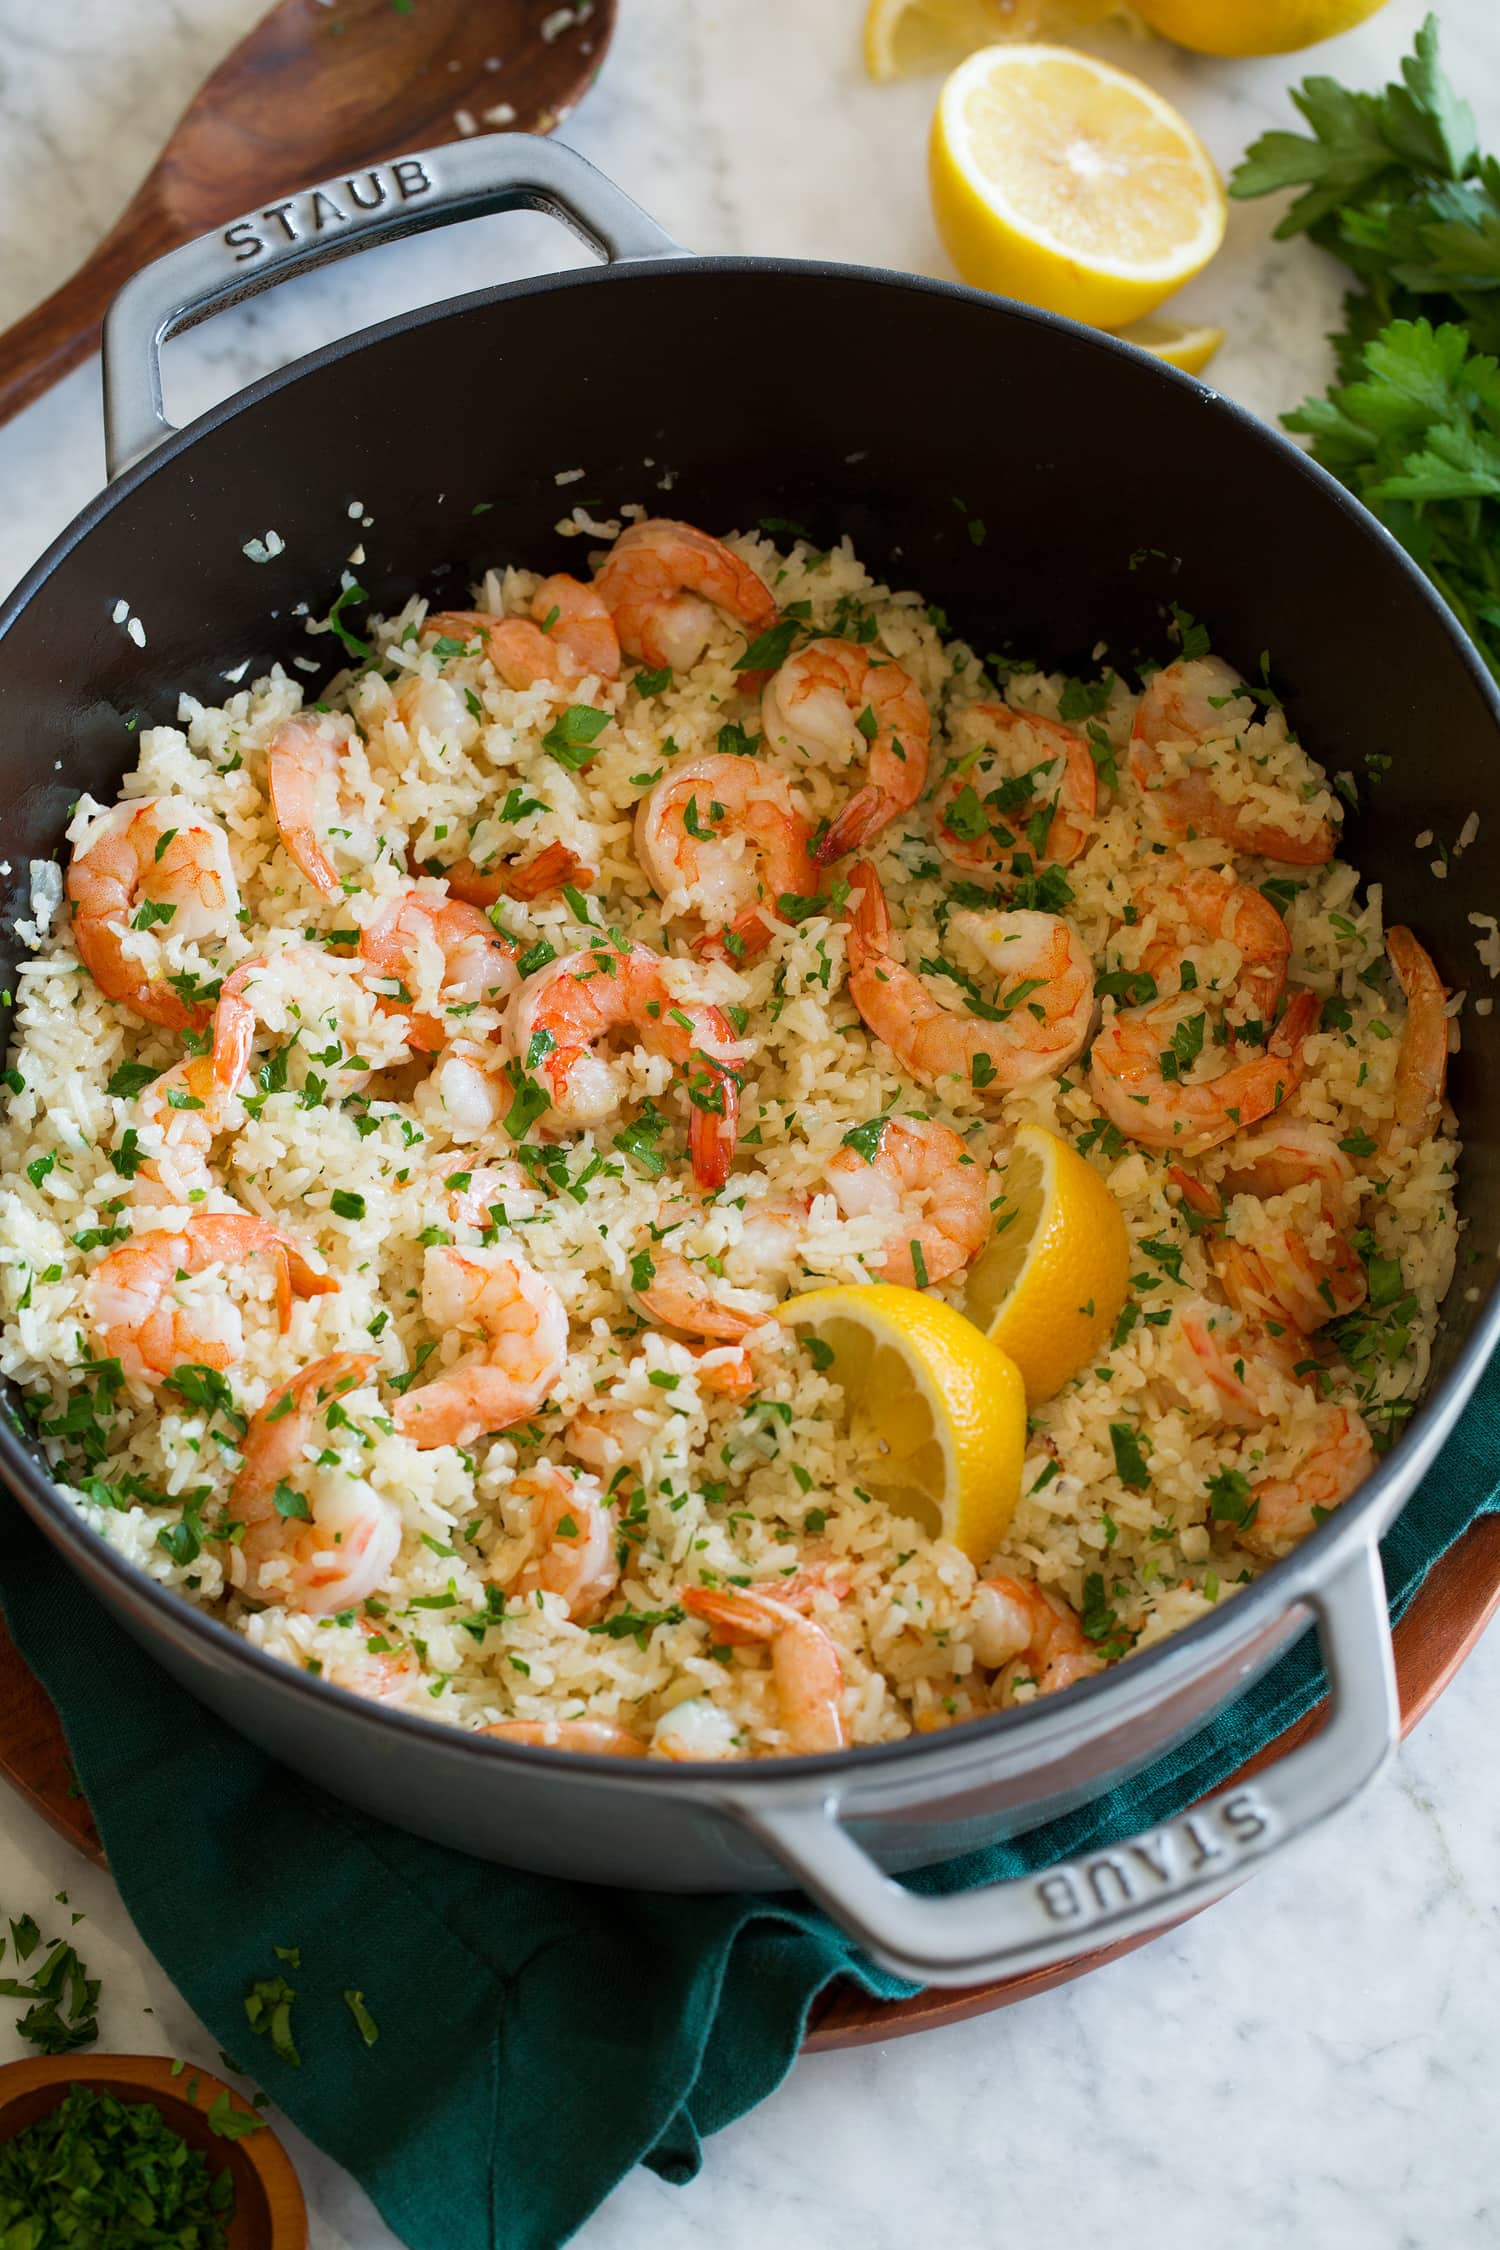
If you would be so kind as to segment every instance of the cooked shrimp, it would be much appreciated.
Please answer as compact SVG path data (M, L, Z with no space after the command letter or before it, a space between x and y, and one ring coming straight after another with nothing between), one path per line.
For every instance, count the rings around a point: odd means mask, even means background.
M680 1071L690 1104L689 1144L695 1178L706 1189L721 1186L729 1171L738 1131L739 1081L732 1066L742 1054L727 1018L716 1006L679 1000L668 981L664 960L646 947L601 941L596 948L576 951L535 972L520 988L510 1010L507 1030L513 1053L522 1066L540 1072L554 1111L562 1121L581 1127L613 1114L622 1101L618 1071L601 1049L613 1033L630 1030L649 1051L666 1056Z
M723 1342L689 1347L698 1363L697 1380L702 1391L737 1402L745 1400L756 1387L756 1371L748 1350L744 1347L734 1348Z
M783 776L756 758L705 753L676 759L638 805L634 829L635 855L655 890L674 913L685 909L702 917L708 938L722 936L727 949L737 956L761 951L773 935L780 899L789 895L804 899L817 893L819 877L809 854L810 822Z
M1089 955L1070 925L1058 917L1031 911L953 914L948 926L1005 979L995 1001L978 999L984 1014L961 1012L940 1002L917 974L897 961L889 951L891 917L874 868L861 862L848 877L855 894L848 937L849 991L865 1023L913 1076L932 1086L954 1077L997 1100L1014 1088L1060 1073L1081 1052L1094 1016L1093 973ZM954 970L958 991L973 982Z
M173 1295L176 1282L218 1265L237 1266L258 1255L274 1260L281 1329L289 1325L291 1295L305 1297L337 1291L338 1281L310 1265L291 1236L259 1217L233 1213L198 1215L180 1229L146 1232L109 1253L89 1276L85 1291L89 1317L105 1356L118 1358L126 1374L149 1383L159 1382L186 1363L222 1370L236 1362L244 1347L239 1313L227 1295L210 1308L186 1308Z
M580 1409L568 1424L566 1441L569 1452L613 1481L621 1467L637 1462L656 1433L657 1421L648 1411L607 1395Z
M506 1589L512 1597L544 1592L560 1596L573 1623L588 1624L597 1617L619 1582L620 1568L615 1549L615 1521L601 1497L597 1478L584 1474L570 1475L549 1461L542 1461L513 1481L511 1492L530 1501L530 1524L538 1549Z
M339 798L344 749L324 733L317 719L297 716L283 725L268 748L266 769L271 805L281 842L299 869L325 898L341 896L345 887L325 847L325 840L336 831L347 856L361 862L372 855L376 843L362 821L355 821Z
M868 842L895 817L915 804L926 785L930 752L931 717L925 700L905 668L854 643L832 638L812 641L789 657L769 681L762 696L762 724L768 744L793 747L817 763L831 756L865 762L867 781L843 806L813 854L823 866Z
M1445 1011L1449 995L1428 953L1408 928L1399 925L1387 930L1388 956L1405 995L1407 1007L1392 1090L1393 1110L1383 1132L1385 1148L1396 1153L1431 1139L1440 1128L1450 1037L1450 1023Z
M1090 1089L1102 1113L1124 1134L1150 1148L1171 1148L1185 1156L1203 1153L1278 1109L1300 1082L1303 1072L1302 1047L1317 1022L1321 1005L1311 992L1296 992L1264 1050L1245 1061L1230 1060L1218 1076L1190 1084L1179 1075L1199 1052L1209 1052L1202 1035L1208 1019L1202 994L1190 991L1171 994L1142 1007L1119 1011L1096 1037L1091 1054Z
M290 1477L302 1459L314 1420L325 1416L328 1405L357 1387L380 1362L377 1352L334 1352L312 1362L272 1390L249 1424L240 1446L241 1465L230 1495L232 1514L248 1523L260 1522L245 1511L268 1501L277 1484ZM247 1538L244 1551L253 1559L257 1543Z
M1290 1114L1240 1136L1226 1153L1229 1159L1222 1176L1222 1187L1230 1194L1246 1193L1264 1198L1277 1196L1310 1183L1318 1186L1329 1206L1345 1210L1355 1195L1355 1168L1330 1126Z
M1173 1333L1170 1355L1163 1373L1179 1401L1192 1410L1211 1413L1224 1425L1248 1430L1258 1428L1278 1413L1278 1383L1292 1377L1292 1364L1286 1341L1272 1338L1246 1320L1219 1312L1189 1309L1180 1315Z
M650 518L631 525L619 537L595 576L594 587L610 612L624 653L651 667L688 671L703 653L714 624L714 610L722 611L755 636L776 623L775 599L756 572L719 541L684 522Z
M674 1762L719 1762L736 1757L738 1748L737 1730L729 1714L705 1696L692 1696L680 1701L658 1719L652 1735L652 1750Z
M786 1199L743 1206L738 1238L718 1254L695 1261L671 1246L671 1236L703 1216L699 1207L686 1202L666 1212L632 1263L633 1294L638 1305L657 1325L722 1343L736 1343L773 1317L765 1298L781 1298L806 1229L806 1206ZM740 1378L724 1372L709 1387L735 1390ZM729 1370L730 1361L715 1354L714 1369Z
M141 1094L134 1110L136 1142L148 1152L138 1162L130 1185L133 1201L151 1204L182 1204L203 1199L215 1185L208 1163L216 1136L237 1125L239 1113L233 1097L251 1059L255 1015L242 993L250 971L262 964L246 963L224 980L214 1012L212 1045L208 1054L189 1056L159 1075Z
M842 1706L843 1676L837 1648L825 1629L804 1615L786 1599L789 1587L731 1589L691 1587L682 1589L682 1606L692 1615L708 1623L717 1637L730 1645L769 1643L780 1724L789 1751L795 1754L812 1754L844 1748L849 1738Z
M499 1740L599 1756L645 1757L649 1747L641 1737L611 1723L587 1720L548 1719L535 1721L511 1720L493 1724L480 1731Z
M1211 1246L1212 1263L1231 1303L1258 1323L1285 1324L1304 1334L1359 1307L1368 1289L1364 1268L1346 1233L1357 1200L1354 1167L1329 1127L1302 1118L1279 1119L1235 1141L1222 1185L1231 1193L1270 1198L1310 1185L1319 1192L1316 1210L1299 1209L1295 1222L1259 1240L1220 1239Z
M1137 710L1129 754L1129 772L1144 794L1149 817L1163 836L1176 841L1189 836L1213 836L1240 853L1301 865L1320 865L1332 858L1337 839L1333 824L1321 819L1304 836L1225 796L1211 768L1191 766L1171 776L1164 774L1164 750L1218 750L1226 759L1236 756L1236 739L1254 720L1254 705L1244 694L1242 677L1220 658L1178 660L1154 674Z
M1227 1015L1244 1014L1246 1005L1260 1022L1270 1024L1284 989L1292 950L1290 933L1279 911L1260 891L1228 875L1207 868L1190 871L1151 895L1147 903L1160 927L1143 952L1141 966L1164 991L1181 984L1190 989L1202 980L1183 971L1184 958L1191 958L1191 934L1232 945L1241 959L1225 1001Z
M959 867L980 874L1011 863L1016 854L1024 854L1026 866L1072 864L1087 846L1097 806L1097 770L1087 742L1075 730L1058 721L1013 709L1004 703L984 702L970 706L954 729L956 754L937 800L936 839L944 855ZM1043 814L1048 816L1040 846L1032 841L1027 828Z
M567 1349L567 1317L561 1300L549 1280L521 1261L497 1250L431 1247L426 1251L421 1306L431 1325L445 1335L477 1332L483 1342L428 1382L400 1398L393 1412L397 1430L421 1448L470 1445L482 1436L511 1426L535 1413L564 1368Z
M652 1270L650 1281L632 1293L643 1312L657 1324L701 1337L737 1342L772 1317L768 1309L737 1306L721 1295L714 1295L686 1258L673 1252L648 1252Z
M1286 1424L1289 1384L1301 1385L1295 1333L1281 1338L1231 1318L1188 1312L1178 1323L1174 1368L1168 1370L1184 1405L1195 1411L1212 1411L1224 1425L1249 1431ZM1374 1446L1367 1427L1355 1410L1320 1402L1314 1411L1315 1435L1293 1469L1286 1475L1250 1485L1244 1516L1232 1528L1236 1542L1268 1556L1282 1553L1308 1535L1321 1515L1347 1499L1374 1466Z
M181 1205L204 1198L215 1185L208 1163L215 1139L230 1124L232 1087L224 1087L210 1055L189 1057L164 1072L143 1091L134 1108L135 1137L140 1149L130 1187L132 1199L140 1203Z
M826 1178L847 1217L875 1214L888 1223L887 1239L874 1267L883 1280L908 1286L938 1284L963 1269L987 1241L991 1226L987 1165L976 1162L960 1135L936 1121L887 1118L873 1152L867 1156L854 1147L841 1148L828 1165Z
M252 1419L241 1444L242 1464L229 1495L229 1514L246 1526L240 1548L246 1571L244 1590L252 1599L284 1603L314 1615L350 1608L378 1591L388 1580L401 1548L402 1528L399 1512L360 1477L322 1474L308 1460L314 1422L326 1422L329 1407L359 1385L378 1363L378 1354L344 1351L320 1358L275 1389ZM287 1513L287 1491L299 1492L298 1473L313 1486L307 1514Z
M495 928L477 907L429 891L410 890L400 895L360 936L360 955L382 979L394 980L401 990L393 997L385 994L387 1005L410 1016L406 1039L414 1049L435 1053L463 1029L474 1006L503 1004L517 986L517 942ZM410 1012L414 994L435 992L442 996L442 1013Z
M1080 1619L1065 1601L1034 1582L1001 1575L979 1581L971 1601L974 1655L979 1666L1001 1674L997 1684L1007 1695L1019 1684L1034 1683L1039 1694L1055 1693L1102 1669L1102 1661L1085 1637Z
M494 1044L461 1037L452 1039L435 1058L431 1072L415 1089L412 1102L425 1125L439 1127L457 1142L480 1142L508 1114L514 1101L514 1090L503 1074L503 1051Z
M530 617L500 616L485 612L439 612L427 617L424 633L468 641L479 635L489 661L511 689L524 690L540 682L571 691L586 679L613 682L620 673L620 645L611 614L596 588L563 573L542 580L530 602Z
M449 744L465 744L474 737L479 723L459 686L450 679L421 672L410 673L391 695L392 712L419 751L425 738L441 758L447 755ZM388 747L387 763L393 755ZM403 763L398 755L394 763Z
M409 862L413 874L446 878L450 897L480 909L490 909L504 897L525 903L559 892L567 885L584 891L591 887L598 873L568 847L556 841L541 847L527 859L495 866L488 860L481 864L468 855L446 864L434 857L419 862L413 855Z
M1319 1408L1319 1435L1288 1476L1264 1479L1251 1487L1251 1509L1236 1536L1240 1544L1270 1558L1284 1554L1311 1534L1323 1517L1348 1499L1372 1471L1376 1457L1371 1435L1361 1416L1351 1408L1329 1405Z
M528 1181L518 1165L506 1162L476 1167L465 1175L454 1175L447 1211L452 1222L486 1231L506 1221L495 1217L497 1209L504 1209L507 1197L528 1193Z
M201 1030L210 1015L209 1003L184 997L160 965L158 929L197 942L219 942L232 932L241 905L225 832L187 799L168 796L125 800L94 824L71 858L64 887L73 911L73 932L80 956L102 992L150 1022L172 1031Z
M356 1649L340 1648L331 1656L321 1660L321 1679L367 1700L396 1703L407 1699L423 1679L421 1663L413 1647L371 1648L368 1643Z

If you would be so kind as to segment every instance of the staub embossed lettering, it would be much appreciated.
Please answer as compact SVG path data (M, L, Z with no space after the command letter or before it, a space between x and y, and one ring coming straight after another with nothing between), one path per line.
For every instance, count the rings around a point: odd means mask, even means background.
M1052 1923L1085 1925L1159 1896L1163 1902L1217 1861L1228 1865L1257 1846L1269 1834L1273 1819L1257 1791L1247 1787L1140 1840L1078 1862L1036 1879L1035 1897Z
M288 245L334 231L359 216L388 204L408 203L431 192L435 184L421 158L408 157L314 189L271 206L228 227L221 238L238 263L248 262Z

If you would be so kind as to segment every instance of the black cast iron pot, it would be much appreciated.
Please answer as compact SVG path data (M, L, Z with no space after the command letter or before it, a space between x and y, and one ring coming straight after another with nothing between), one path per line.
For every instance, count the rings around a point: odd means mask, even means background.
M104 364L112 485L53 547L0 618L0 857L10 868L4 932L28 906L27 861L56 854L71 802L84 787L108 800L136 751L127 719L171 719L182 687L217 702L226 665L307 653L294 604L326 605L350 549L352 500L374 517L360 579L386 610L420 589L454 601L490 563L576 569L579 552L553 526L578 499L602 516L634 500L717 529L785 516L927 593L971 642L1083 670L1101 638L1115 661L1166 650L1165 605L1178 599L1210 623L1215 645L1249 671L1267 647L1300 729L1326 765L1365 775L1367 752L1391 761L1351 828L1350 854L1459 986L1479 978L1468 914L1494 907L1493 839L1500 830L1500 710L1482 666L1424 580L1366 512L1277 435L1201 386L1098 334L956 287L836 265L689 258L587 163L558 144L489 136L379 174L384 204L365 211L336 183L171 255L129 284L110 315ZM1358 1495L1250 1589L1168 1643L1063 1695L944 1734L830 1757L724 1768L614 1762L501 1744L371 1704L288 1668L148 1581L87 1529L20 1436L0 1428L0 1468L26 1509L125 1627L207 1704L294 1767L389 1820L485 1857L608 1884L691 1889L803 1884L881 1960L921 1980L959 1982L1039 1964L1155 1924L1230 1887L1260 1857L1350 1797L1390 1754L1398 1718L1377 1542L1452 1425L1500 1329L1500 1019L1469 1015L1450 1087L1467 1143L1459 1197L1475 1262L1461 1266L1424 1404ZM447 219L523 205L566 219L613 262L602 269L478 292L325 349L174 434L161 415L156 350L171 329L314 260ZM1334 1686L1322 1733L1254 1781L1098 1859L966 1897L917 1900L889 1877L1047 1819L1121 1778L1202 1722L1315 1620ZM1475 810L1482 840L1434 882L1415 834L1453 838ZM285 551L256 568L241 549L271 528ZM111 619L121 597L146 626L142 650Z

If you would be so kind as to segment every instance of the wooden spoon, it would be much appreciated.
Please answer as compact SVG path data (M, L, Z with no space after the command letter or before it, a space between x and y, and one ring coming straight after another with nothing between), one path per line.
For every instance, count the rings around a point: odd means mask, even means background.
M0 338L0 422L7 420L96 348L103 315L118 288L147 261L269 200L335 175L485 130L549 131L567 115L597 74L614 26L617 0L579 0L549 8L544 0L280 0L200 88L118 223L71 279Z
M214 2132L206 2113L222 2093L234 2113L253 2118L259 2113L219 2077L192 2064L181 2066L164 2057L104 2054L88 2051L62 2057L19 2061L0 2068L0 2142L8 2140L58 2107L72 2084L83 2084L127 2104L148 2101L161 2111L170 2127L206 2158L211 2171L229 2170L234 2180L235 2216L228 2231L229 2250L308 2250L308 2223L304 2197L286 2150L269 2126L231 2139Z

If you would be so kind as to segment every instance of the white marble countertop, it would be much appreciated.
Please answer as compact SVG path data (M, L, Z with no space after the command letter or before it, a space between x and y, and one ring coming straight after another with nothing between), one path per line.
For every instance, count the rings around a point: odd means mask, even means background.
M1463 2250L1500 2239L1500 2152L1492 2069L1500 2000L1500 1795L1490 1715L1500 1691L1500 1641L1481 1649L1387 1779L1331 1829L1181 1932L1085 1981L998 2016L884 2047L802 2061L776 2097L709 2145L703 2177L681 2192L636 2174L577 2237L590 2250L678 2249L710 2237L724 2250L798 2250L859 2240L866 2250L993 2250L1013 2240L1120 2250L1258 2249ZM858 0L621 0L622 23L605 73L565 135L695 248L840 257L934 273L947 271L927 214L923 147L934 86L868 87L857 62ZM0 0L0 325L17 317L65 275L113 220L196 83L260 12L261 0L78 0L59 10ZM293 283L170 347L167 395L178 420L341 332L480 281L576 261L570 238L541 220L504 218L401 246ZM1268 416L1323 380L1338 274L1305 245L1273 246L1265 205L1233 206L1227 249L1181 304L1231 330L1213 377L1222 388ZM66 1885L92 1970L104 1977L104 2043L214 2059L215 2049L137 1941L111 1885L15 1801L0 1803L0 1914L42 1910ZM1183 105L1227 168L1264 124L1289 121L1285 89L1311 69L1369 86L1392 74L1423 14L1423 0L1393 0L1364 28L1303 57L1224 66L1145 46L1122 55ZM97 368L91 363L0 432L0 588L17 578L103 481ZM1479 108L1486 145L1500 146L1500 17L1493 0L1443 0L1449 67ZM287 2129L312 2202L314 2250L389 2250L393 2242L353 2183ZM0 2020L0 2060L21 2050Z

